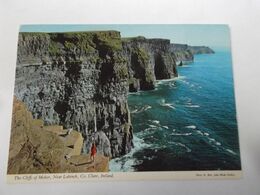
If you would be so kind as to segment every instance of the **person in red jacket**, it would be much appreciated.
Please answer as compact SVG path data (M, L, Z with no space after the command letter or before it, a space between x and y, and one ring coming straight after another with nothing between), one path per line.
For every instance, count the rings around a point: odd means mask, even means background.
M93 142L91 148L91 153L90 157L92 162L96 161L95 160L95 157L97 150L95 143L96 142Z

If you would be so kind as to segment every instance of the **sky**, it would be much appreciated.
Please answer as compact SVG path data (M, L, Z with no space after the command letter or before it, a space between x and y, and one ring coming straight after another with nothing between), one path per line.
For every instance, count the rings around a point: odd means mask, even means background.
M227 25L199 24L178 24L174 25L168 24L126 24L96 25L73 25L22 25L20 28L20 32L61 32L84 31L112 30L120 31L122 37L126 37L143 36L147 38L163 38L170 39L172 43L183 43L194 46L208 46L214 48L230 48L230 41L229 28Z

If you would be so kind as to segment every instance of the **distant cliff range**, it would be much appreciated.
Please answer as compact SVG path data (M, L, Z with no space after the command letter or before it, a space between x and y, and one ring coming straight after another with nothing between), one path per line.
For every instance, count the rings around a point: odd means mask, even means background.
M170 49L174 56L176 61L177 65L180 65L189 63L193 62L194 58L194 55L199 54L214 54L215 52L210 48L206 46L190 46L186 44L178 44L172 43Z

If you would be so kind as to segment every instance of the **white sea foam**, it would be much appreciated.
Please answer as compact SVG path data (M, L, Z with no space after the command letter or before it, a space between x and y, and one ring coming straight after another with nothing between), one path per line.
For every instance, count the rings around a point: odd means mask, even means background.
M176 108L172 105L174 104L168 103L167 102L166 104L165 99L161 99L160 101L160 105L166 107L168 107L172 109L174 109Z
M137 165L142 163L143 162L134 158L133 159L133 154L143 149L144 148L148 148L152 146L144 142L144 140L134 135L134 147L131 151L131 152L121 157L115 158L109 161L109 170L112 172L130 172L134 171L134 165Z
M154 126L156 127L151 127L144 129L144 130L137 133L135 134L139 137L142 137L153 134L154 132L158 127Z
M213 143L218 146L219 146L223 145L219 142L215 140L217 139L211 138L210 137L208 138L209 142Z
M190 68L192 66L188 65L182 65L181 68Z
M189 136L193 134L191 133L172 133L169 135L176 136Z
M199 130L196 131L196 132L201 135L205 135Z
M196 126L194 125L188 125L190 126L185 126L185 128L192 129L196 129Z
M147 120L153 123L158 124L161 122L157 120Z
M210 141L215 142L217 141L213 138L208 138Z
M187 77L183 76L178 75L180 76L169 79L157 80L157 84L162 84L173 81L177 80L181 80Z
M199 108L201 106L197 105L193 105L189 104L190 105L186 105L186 107L193 108Z
M191 149L184 144L183 144L179 142L170 141L169 143L168 141L168 143L176 145L176 146L180 146L185 148L187 152L191 152Z
M155 158L155 156L144 156L144 159L151 160Z
M138 132L137 135L142 132L149 131L153 130L153 131L157 129L158 129L158 127L153 125L150 126L142 131Z
M132 114L144 112L145 111L152 108L150 105L146 105L142 107L134 110L130 112L132 113Z
M166 106L170 108L174 109L176 108L172 105L174 104L165 103L167 104L162 105L165 106Z
M226 151L234 155L236 155L238 154L233 151L234 150L229 149L225 149Z
M138 111L138 109L134 109L136 110L131 111L131 113L137 113Z
M172 88L176 87L175 84L176 83L169 83L169 86Z
M146 105L143 109L143 111L145 111L152 108L150 105Z
M149 125L149 127L154 128L158 127L154 125Z
M167 126L162 126L163 128L168 129L170 128Z
M139 90L138 92L130 92L127 94L132 95L140 95L141 94Z

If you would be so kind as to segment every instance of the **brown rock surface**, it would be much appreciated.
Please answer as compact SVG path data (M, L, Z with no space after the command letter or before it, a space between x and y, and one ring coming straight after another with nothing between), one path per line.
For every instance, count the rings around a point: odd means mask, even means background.
M91 163L89 159L89 155L81 155L81 152L83 144L83 137L79 132L72 130L73 131L64 130L62 126L43 126L43 121L39 120L40 119L35 120L22 102L14 98L13 108L12 125L9 154L8 169L8 174L17 174L40 173L54 173L77 172L103 172L108 171L108 165L109 159L101 155L97 155L96 158L95 163ZM68 160L64 159L66 155L69 159Z

